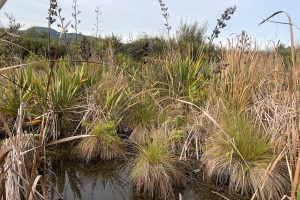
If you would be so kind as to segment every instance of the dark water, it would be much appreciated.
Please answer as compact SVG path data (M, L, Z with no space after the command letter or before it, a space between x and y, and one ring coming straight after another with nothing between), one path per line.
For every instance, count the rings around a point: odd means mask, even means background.
M53 173L49 172L49 177L63 198L67 200L149 200L149 198L135 194L133 190L129 175L130 171L129 167L121 160L105 162L97 162L90 164L83 163L69 159L70 151L61 147L57 152L51 155L50 165L50 169ZM198 181L190 182L187 187L180 192L182 195L182 200L222 200L223 198L214 192L223 193L216 188L210 185ZM59 199L59 196L54 188L49 188L48 191L52 199ZM228 195L221 194L230 199L241 199L239 198L233 198ZM179 192L175 194L178 200Z

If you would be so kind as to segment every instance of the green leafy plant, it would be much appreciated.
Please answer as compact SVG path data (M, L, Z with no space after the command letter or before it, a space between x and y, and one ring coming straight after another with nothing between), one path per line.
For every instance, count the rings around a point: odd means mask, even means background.
M74 101L77 96L84 81L84 66L77 68L76 69L73 73L69 73L66 66L65 62L60 62L58 70L54 74L54 80L52 84L50 89L51 99L54 106L56 110L62 110L70 107L71 105Z
M198 60L196 61L188 57L183 58L178 60L174 62L167 62L165 67L167 72L168 77L167 78L167 82L169 86L169 90L173 92L177 96L174 96L180 98L182 97L186 98L193 103L198 101L202 103L205 102L207 95L206 91L206 87L208 83L208 81L202 72L202 68L203 56L200 56Z
M6 88L2 87L3 94L0 99L0 110L3 112L11 114L13 116L17 116L19 107L21 103L26 103L27 106L32 107L33 99L33 92L34 88L33 79L33 73L32 68L28 67L30 68L25 69L27 70L23 69L18 70L14 76L12 75L10 76L2 75L6 80Z

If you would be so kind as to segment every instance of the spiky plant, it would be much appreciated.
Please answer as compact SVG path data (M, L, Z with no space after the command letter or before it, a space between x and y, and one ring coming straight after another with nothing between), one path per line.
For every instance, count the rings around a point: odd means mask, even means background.
M122 156L123 152L121 139L117 135L115 125L112 121L106 122L99 121L93 126L90 137L87 137L80 141L75 147L72 152L73 156L78 158L86 162L89 162L95 160L101 159L105 160L109 160L120 157Z
M131 110L132 112L131 117L130 115L131 120L130 120L133 125L150 125L156 122L156 121L158 114L158 110L157 106L151 97L147 97L142 97L141 98L136 104L132 106Z
M214 180L219 184L228 185L231 192L246 195L255 194L260 199L280 199L285 193L288 187L287 172L284 167L283 162L274 155L274 144L267 133L252 122L251 118L247 117L244 113L239 113L234 110L228 110L222 114L220 124L224 131L212 135L207 141L206 149L203 155L202 160L205 166L205 174L209 180Z
M137 191L146 194L151 197L155 197L163 199L167 199L174 198L173 187L181 187L185 185L185 178L181 170L182 164L174 154L170 147L170 138L158 134L151 139L145 144L140 145L137 147L138 151L136 156L132 162L132 167L131 178L134 186Z
M204 103L207 98L207 90L208 80L205 76L203 70L203 54L201 54L196 61L191 57L187 56L184 58L179 57L179 58L170 59L170 58L166 59L162 67L163 73L159 72L157 75L159 82L165 84L157 84L157 87L162 87L168 90L168 95L177 98L182 98L189 101L193 102L197 102Z
M84 82L84 74L85 70L84 66L78 68L72 73L68 73L67 67L65 62L61 60L59 67L59 69L55 72L54 76L54 80L50 89L51 99L56 110L60 110L61 111L65 109L70 107L77 95L80 90L80 88Z
M31 107L32 100L34 87L33 80L33 73L32 68L28 68L25 70L21 69L17 71L14 75L7 76L5 75L1 75L2 77L6 79L6 87L2 87L1 90L3 94L0 99L0 110L3 112L11 114L13 116L17 116L19 107L21 103L25 103Z

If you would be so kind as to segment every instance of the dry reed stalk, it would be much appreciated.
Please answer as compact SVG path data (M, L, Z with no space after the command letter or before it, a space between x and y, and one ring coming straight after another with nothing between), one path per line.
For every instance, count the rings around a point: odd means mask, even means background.
M280 161L284 155L285 154L285 150L283 149L279 155L277 157L273 163L271 162L268 166L264 173L260 183L260 188L257 188L252 197L251 200L254 200L256 196L259 198L259 196L257 196L257 193L263 191L264 188L266 184L266 182L268 178L268 176L270 176L272 171L276 168L276 166Z
M8 172L6 176L5 195L8 199L12 199L17 200L25 198L28 188L29 171L31 167L29 163L33 160L33 153L27 150L32 149L35 144L34 139L29 135L23 133L22 127L19 126L23 122L23 118L24 112L21 104L18 111L18 115L15 123L15 127L19 127L16 130L16 136L12 136L5 140L6 145L11 147L11 151L9 154L10 159L6 162L4 167L6 167ZM34 189L34 193L42 197L38 192ZM22 153L26 151L28 153Z
M201 112L210 119L213 124L216 125L216 126L227 139L232 146L232 147L240 157L244 164L250 169L250 168L240 152L236 147L233 140L230 137L224 130L220 125L207 111L200 107L190 102L178 99L176 100L182 103L186 103L186 104L191 106L195 108Z
M11 149L10 147L4 146L4 147L2 146L0 150L0 161L1 175L0 179L1 185L1 191L3 200L6 200L6 189L5 178L4 178L6 173L8 170L9 169L5 170L4 165L4 161L6 158Z
M45 148L46 147L58 144L67 142L75 140L84 138L89 137L94 137L91 135L81 135L79 136L73 136L65 138L58 140L53 141L45 144Z
M294 175L294 179L292 184L291 199L292 200L296 199L295 198L297 187L299 183L300 167L300 149L299 147L298 153L298 157L296 165L296 167ZM298 197L300 194L297 194Z
M37 176L37 170L39 163L39 159L41 154L43 150L43 140L45 128L45 119L44 114L42 118L41 129L39 135L38 146L35 152L33 160L31 174L29 178L28 189L29 189L27 195L27 199L30 199L30 196L31 198L34 192L33 187L34 183Z
M8 0L0 0L0 9L2 9L2 8L7 1Z
M293 120L292 125L292 131L291 129L292 133L291 131L292 139L291 137L292 143L292 152L294 153L292 153L294 157L293 156L295 162L297 159L297 136L296 136L297 134L295 126L295 122Z
M0 41L11 44L12 45L24 50L28 52L32 55L38 60L41 62L42 62L42 59L41 59L31 51L18 44L15 43L7 40L1 39L1 35L0 37ZM11 33L6 33L11 35L13 34Z
M8 70L22 67L34 64L40 63L42 62L38 61L36 62L32 62L23 64L15 65L13 66L0 68L0 72Z
M291 18L288 13L287 13L283 11L278 11L274 13L270 16L264 20L258 25L260 25L264 23L270 19L278 14L283 13L287 16L289 24L288 22L287 24L289 25L290 31L290 39L291 51L293 67L295 67L295 47L294 42L293 25L291 19Z

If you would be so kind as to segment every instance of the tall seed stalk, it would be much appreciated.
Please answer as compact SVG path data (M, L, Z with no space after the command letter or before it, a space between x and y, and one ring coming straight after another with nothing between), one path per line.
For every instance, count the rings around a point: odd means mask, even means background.
M166 5L161 1L163 0L158 0L158 1L160 4L161 9L163 17L164 17L165 21L164 27L165 26L167 30L168 38L170 41L170 33L171 27L169 21L170 16L168 12L168 7L166 7Z
M74 24L71 24L71 26L75 31L76 35L75 36L76 45L77 44L78 38L78 24L82 23L80 22L82 21L78 19L78 15L82 12L79 10L78 9L79 5L77 4L77 0L73 0L74 5L72 5L72 7L74 11L72 14L72 16L74 19Z
M285 24L289 25L290 31L290 37L291 53L292 69L290 73L290 87L289 89L290 97L292 100L294 95L295 97L295 101L298 102L297 80L297 78L299 74L299 69L296 68L295 55L295 48L294 41L293 26L290 15L287 13L283 11L277 11L270 16L264 20L258 25L260 25L268 21L275 16L282 13L285 14L288 20L288 23L277 22L275 23ZM300 167L300 150L299 148L298 157L296 161L295 159L295 164L294 162L295 167L291 166L293 170L294 175L292 183L291 200L294 200L296 195L296 191L299 183ZM296 114L295 121L297 125L296 127L295 125L296 131L297 134L298 132L298 143L300 139L300 135L299 133L300 129L299 120L300 122L299 115L299 105L300 104L296 103ZM298 155L293 155L295 157ZM297 200L299 197L298 195Z
M64 25L65 17L63 17L61 13L62 11L63 10L59 7L57 7L57 11L59 19L60 19L60 23L58 24L57 25L59 29L60 27L61 31L60 37L59 39L59 43L62 35L63 33L64 37L65 43L67 42L67 38L66 35L67 37L66 32L67 34L68 30L67 28L70 23L69 21L66 26L65 23Z
M101 37L101 27L100 22L101 24L101 20L100 18L102 14L100 10L100 5L98 5L95 10L96 16L96 23L94 24L95 28L95 35L96 39L99 37Z
M57 16L57 10L56 12L57 6L57 1L55 0L50 0L50 5L48 11L48 18L47 16L48 24L48 58L50 61L50 55L51 57L50 53L51 33L51 24L52 24L57 20L53 17L56 16Z
M222 29L228 25L224 22L230 20L231 18L230 14L231 15L233 15L236 10L236 6L235 5L232 7L230 7L225 10L220 19L217 19L218 22L216 26L213 31L213 32L209 38L208 36L209 42L211 45L213 41L216 38L218 38L218 36L220 33L220 29Z

